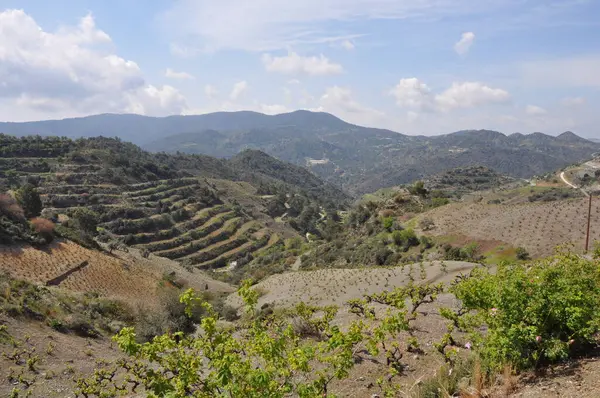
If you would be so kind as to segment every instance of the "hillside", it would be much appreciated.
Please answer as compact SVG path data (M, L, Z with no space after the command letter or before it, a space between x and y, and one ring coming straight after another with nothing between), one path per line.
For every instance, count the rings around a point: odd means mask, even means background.
M600 149L600 145L567 132L555 137L539 133L506 135L490 130L468 130L434 137L408 136L387 130L362 127L347 123L330 114L298 111L290 113L272 116L251 112L221 112L203 115L154 118L135 115L99 115L82 118L22 123L0 123L0 132L21 135L29 134L56 135L71 137L114 136L136 143L151 151L182 152L229 158L246 149L258 149L287 162L306 167L323 178L355 194L364 194L384 187L407 183L454 168L481 165L513 177L526 178L552 171L587 158Z
M459 196L465 193L488 190L500 187L510 183L517 183L516 179L500 174L495 171L483 166L469 166L467 167L453 169L428 177L424 180L426 188L430 190L440 190L450 195L455 195Z
M333 394L350 398L374 395L438 396L442 388L448 395L507 396L520 389L533 397L543 397L533 383L553 383L545 378L531 382L505 371L500 380L495 351L520 358L520 370L532 367L524 353L534 349L552 360L555 347L567 347L566 338L583 330L566 322L536 323L531 331L550 341L540 344L535 337L525 335L523 345L493 337L510 325L531 321L520 311L499 319L503 324L488 321L491 308L507 314L517 300L540 313L551 303L570 298L551 284L558 276L574 290L576 310L597 324L596 299L580 300L582 290L597 289L597 262L567 254L529 267L511 239L539 230L549 246L557 236L547 236L543 224L571 227L572 213L552 224L552 210L581 199L563 199L560 187L505 188L510 179L483 167L462 168L444 173L425 183L382 190L346 209L347 195L297 165L288 164L257 150L247 150L227 160L191 155L152 154L116 139L17 138L2 136L2 183L9 191L0 198L0 326L0 376L9 383L0 384L0 395L29 394L36 397L137 395L181 388L178 398L197 392L204 396L242 396L240 385L251 392L247 396L286 396L297 390L309 397ZM514 219L511 213L522 215L529 229L494 225L486 230L487 219ZM547 218L536 221L522 210L527 206L540 210ZM593 347L595 329L576 342ZM513 287L531 281L526 297ZM485 206L463 216L463 210L471 205ZM482 362L492 377L480 379ZM526 245L532 256L544 255L533 246ZM585 370L591 375L597 371L594 361ZM503 268L501 260L513 261L512 268ZM472 291L483 301L468 300ZM183 380L182 369L195 378ZM555 336L555 324L566 329ZM251 276L256 285L239 280ZM493 214L488 211L495 206L504 210ZM592 389L591 378L581 386ZM560 355L575 356L567 348ZM490 354L479 347L494 347ZM117 332L116 344L108 338Z
M59 221L56 230L67 238L78 240L80 235L71 228L70 218L77 217L81 208L97 213L98 239L116 247L124 245L182 263L186 266L209 269L222 267L233 261L248 263L260 249L267 249L284 239L306 233L320 220L319 209L342 209L348 199L343 192L319 179L302 168L279 161L261 152L247 152L229 161L204 156L152 154L119 140L102 138L80 139L28 137L20 139L8 136L0 136L0 185L14 189L26 183L33 184L41 197L43 209L42 216ZM277 222L273 219L286 213L289 200L298 211ZM272 204L279 198L283 198L279 207Z

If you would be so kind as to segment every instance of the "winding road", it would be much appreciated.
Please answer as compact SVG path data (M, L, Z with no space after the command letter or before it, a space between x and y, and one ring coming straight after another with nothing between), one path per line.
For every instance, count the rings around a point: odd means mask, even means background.
M565 171L561 172L560 177L564 183L575 189L578 189L579 187L569 182L565 177Z

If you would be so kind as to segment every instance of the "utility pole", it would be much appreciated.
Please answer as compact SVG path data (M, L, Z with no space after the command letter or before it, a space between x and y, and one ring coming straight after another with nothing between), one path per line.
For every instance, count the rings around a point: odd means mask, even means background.
M592 198L592 194L590 191L589 198L588 212L587 229L586 236L585 249L585 253L587 253L589 248L590 227L591 219L591 212Z

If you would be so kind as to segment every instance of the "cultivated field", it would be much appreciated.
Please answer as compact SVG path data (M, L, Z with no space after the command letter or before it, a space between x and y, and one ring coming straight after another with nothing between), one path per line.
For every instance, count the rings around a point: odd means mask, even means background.
M452 281L455 276L461 273L467 274L478 264L456 261L434 261L395 267L380 267L341 269L336 268L290 272L271 276L254 286L263 294L259 300L259 306L268 303L278 307L290 307L302 302L317 306L334 305L342 306L351 299L361 298L365 295L388 291L398 286L404 286L412 280L416 283L435 283ZM235 306L242 306L236 293L227 299Z
M158 304L156 291L165 273L173 273L178 281L199 291L209 290L213 292L231 292L233 288L222 282L216 281L198 271L191 273L174 262L153 256L149 259L144 259L133 250L129 253L117 252L113 255L86 249L74 243L58 241L41 250L25 245L0 246L0 271L6 272L16 278L43 284L63 275L65 279L59 281L58 286L80 292L97 292L103 296L118 298L134 304L141 303L148 305ZM68 271L78 269L70 273Z
M514 247L522 246L535 256L544 256L551 255L555 247L564 243L573 243L578 251L583 249L586 231L588 203L587 198L563 200L543 203L497 204L487 204L485 199L477 203L455 203L435 209L416 217L416 226L423 218L430 218L436 225L425 233L438 236L449 235L461 235L476 240L492 240L505 242ZM600 203L595 199L592 210L590 241L600 240Z

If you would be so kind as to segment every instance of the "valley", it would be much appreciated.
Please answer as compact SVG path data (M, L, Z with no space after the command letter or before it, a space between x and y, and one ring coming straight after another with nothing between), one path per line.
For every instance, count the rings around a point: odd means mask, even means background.
M575 289L596 289L596 257L583 253L588 195L597 189L596 159L588 158L579 139L567 134L549 141L548 146L566 142L578 160L566 168L544 165L542 174L526 179L477 161L479 154L464 163L459 158L474 141L503 142L505 137L487 132L466 132L439 139L453 157L431 167L424 160L416 173L393 163L394 173L412 177L378 179L365 195L339 181L358 182L338 169L339 180L315 171L317 167L339 167L328 156L314 157L306 169L252 148L220 158L194 154L149 152L122 140L97 137L73 140L68 138L0 135L0 258L0 360L1 394L59 397L69 394L93 397L132 394L156 389L155 377L175 382L181 375L172 366L206 354L210 360L192 372L236 392L256 371L279 386L262 396L283 396L280 391L309 389L309 398L330 390L343 397L388 396L429 397L441 388L463 396L546 396L541 386L554 385L554 378L534 377L526 360L511 359L515 368L507 373L484 348L482 340L499 351L509 349L493 338L496 326L488 313L498 307L507 312L502 328L525 322L504 305L517 301L533 311L536 305L527 300L572 300L562 289L555 289L548 275L556 275ZM567 343L541 322L534 331L563 348ZM600 208L592 207L591 241L600 240ZM591 323L594 294L586 302L574 302ZM293 362L294 383L279 373L285 361ZM595 347L595 337L579 331L578 345ZM527 279L531 284L527 298L512 296ZM599 369L597 355L584 364L588 375ZM225 369L232 374L231 384L212 377ZM598 391L591 377L580 384L590 391ZM535 341L526 336L522 346L537 350ZM537 158L529 153L531 162L517 161L533 170ZM538 135L512 138L547 140ZM238 363L233 371L222 358ZM142 371L151 362L156 374ZM492 335L478 334L484 328L492 328ZM415 147L408 145L403 149L414 154ZM368 173L380 173L375 163ZM256 361L264 367L246 368ZM478 374L484 365L488 376Z
M569 131L555 137L537 132L530 134L517 133L508 135L488 130L467 130L436 136L411 136L388 130L353 125L327 113L299 111L271 116L245 111L241 112L219 112L205 115L173 116L166 118L150 118L138 115L97 115L84 118L23 123L0 123L0 131L11 134L65 135L71 137L118 136L141 146L149 151L174 153L178 152L209 155L228 159L247 149L257 149L284 161L308 168L315 174L355 195L361 195L386 187L410 183L457 167L484 166L511 177L528 178L553 171L589 157L600 149L600 144L582 138Z

